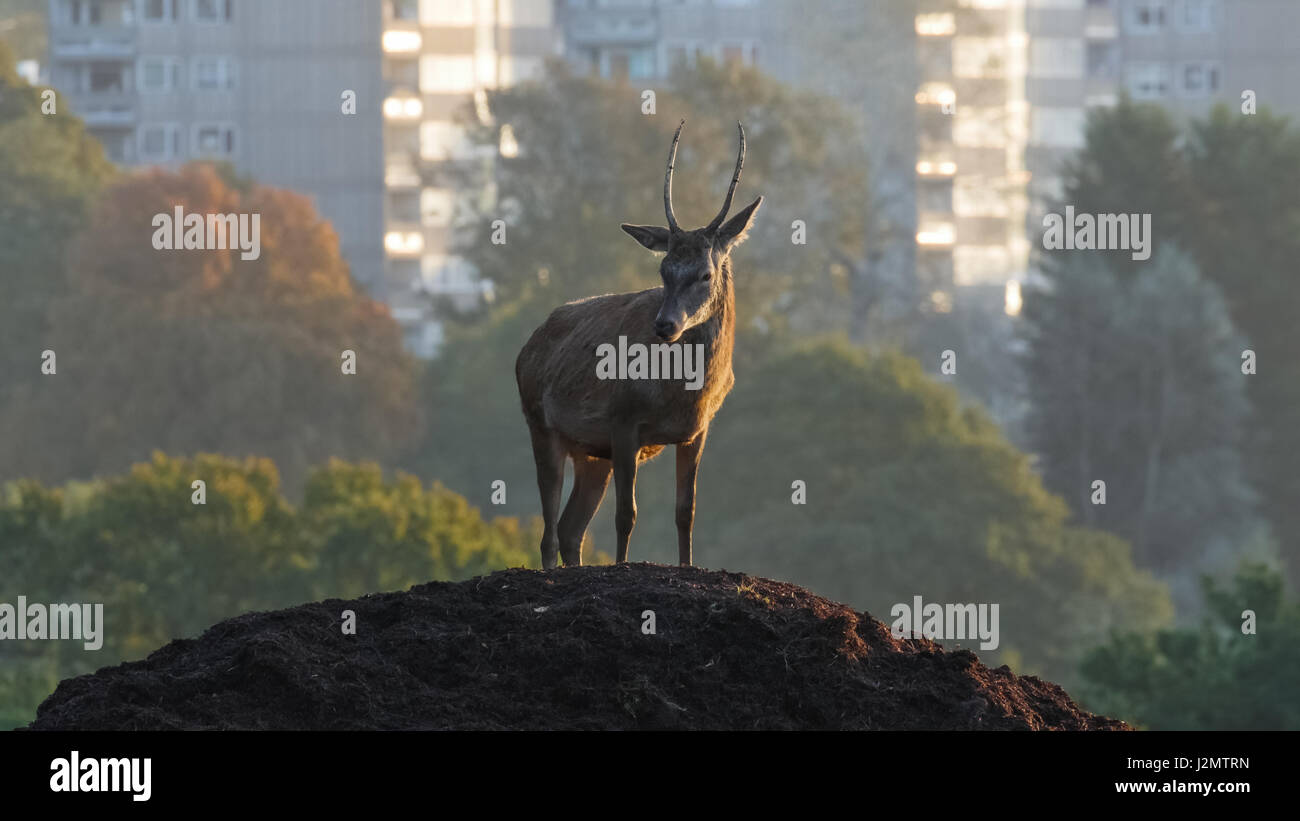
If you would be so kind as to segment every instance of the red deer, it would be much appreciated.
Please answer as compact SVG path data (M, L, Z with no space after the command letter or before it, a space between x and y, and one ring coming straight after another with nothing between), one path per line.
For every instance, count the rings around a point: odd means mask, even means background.
M616 498L617 562L627 562L630 535L636 521L635 480L638 465L658 454L666 445L676 445L676 519L680 564L691 565L696 475L710 422L733 385L732 358L735 322L735 297L730 254L747 235L762 196L727 220L744 161L746 136L739 123L739 157L721 211L704 229L680 229L672 207L672 174L684 119L674 135L663 186L667 227L621 224L622 229L650 251L666 253L659 268L663 286L633 293L596 296L559 306L526 342L516 362L516 378L532 443L545 526L540 548L544 569L557 566L557 551L567 566L580 565L583 536L614 474ZM598 348L620 342L624 336L628 345L678 343L703 352L703 380L692 388L680 379L604 379L597 375ZM566 459L573 458L575 479L572 493L561 515L559 511Z

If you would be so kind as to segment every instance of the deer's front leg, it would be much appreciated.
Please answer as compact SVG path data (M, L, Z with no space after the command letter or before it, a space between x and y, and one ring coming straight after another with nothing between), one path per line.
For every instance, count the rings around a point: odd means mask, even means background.
M677 445L676 450L676 483L677 487L676 508L676 524L678 533L680 565L687 566L692 564L692 532L695 507L696 475L707 433L707 429L690 442Z
M638 456L640 448L636 426L615 429L611 443L613 470L616 494L616 526L617 532L616 561L622 563L627 561L630 536L636 520L635 483Z

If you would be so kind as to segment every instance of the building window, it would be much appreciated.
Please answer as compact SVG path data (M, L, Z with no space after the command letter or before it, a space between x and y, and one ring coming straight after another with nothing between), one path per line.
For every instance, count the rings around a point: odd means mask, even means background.
M1128 28L1130 32L1140 34L1152 34L1163 30L1167 22L1167 0L1132 0L1128 22Z
M392 20L413 21L418 20L419 14L419 5L418 0L389 0L388 5Z
M637 48L635 49L614 49L607 52L605 65L602 74L606 77L622 79L643 79L655 76L656 68L656 60L654 48Z
M1030 42L1030 74L1035 77L1048 78L1074 79L1083 77L1084 65L1084 44L1082 39L1052 38L1036 38Z
M954 180L952 196L952 209L955 215L962 217L1007 217L1011 211L1004 185L1000 185L996 179L983 176L967 176Z
M1169 71L1166 65L1154 63L1135 63L1128 66L1126 73L1126 85L1131 95L1138 100L1155 100L1167 97L1169 92Z
M138 68L138 90L142 92L150 92L154 93L172 91L181 87L181 64L179 59L172 57L145 57L140 60Z
M197 124L194 128L194 155L204 157L234 157L236 150L236 135L234 126L229 124L209 123L211 124Z
M1115 44L1106 42L1088 42L1087 47L1087 76L1091 78L1106 79L1112 79L1116 74Z
M419 20L422 25L431 26L466 26L475 24L475 0L419 0Z
M468 93L475 89L475 66L473 57L466 55L447 56L439 55L422 55L420 59L419 67L420 91L427 93L449 92L454 93Z
M141 18L147 22L166 22L175 21L178 15L177 4L178 0L141 0Z
M964 147L985 147L1000 148L1006 146L1008 137L1007 118L1007 109L1000 107L980 107L959 105L953 118L953 144Z
M420 222L427 227L448 227L452 225L454 212L454 192L450 189L425 188L421 191L420 200Z
M223 57L195 57L193 63L193 89L199 91L230 90L236 88L234 63L234 59Z
M1086 117L1084 108L1052 107L1034 107L1031 111L1031 143L1037 145L1064 148L1080 148L1084 146L1085 123Z
M1008 44L1004 38L958 37L953 39L953 73L958 78L995 78L1005 76L1007 61Z
M121 93L126 90L129 68L117 63L90 63L89 68L89 91L99 93Z
M52 13L64 22L74 25L88 25L92 26L111 25L130 25L134 23L135 11L135 0L63 0L56 6L52 7Z
M413 190L389 191L389 201L388 222L393 223L414 223L419 221L420 215L420 200L418 192Z
M194 0L193 14L195 20L203 22L228 22L232 20L232 12L233 0Z
M1217 64L1204 62L1183 63L1181 74L1182 90L1186 96L1195 97L1202 97L1210 95L1219 90L1220 84L1220 71Z
M937 12L933 13L918 14L915 19L915 33L921 36L949 36L956 32L955 15L951 12Z
M1182 13L1179 18L1181 26L1185 31L1194 32L1206 32L1212 28L1212 14L1213 8L1211 0L1183 0Z
M152 162L160 162L178 158L183 153L182 130L178 123L142 125L138 133L138 157L141 161Z
M463 128L455 123L448 121L427 120L420 123L420 154L422 159L436 161L455 159L462 159L472 156L472 146Z

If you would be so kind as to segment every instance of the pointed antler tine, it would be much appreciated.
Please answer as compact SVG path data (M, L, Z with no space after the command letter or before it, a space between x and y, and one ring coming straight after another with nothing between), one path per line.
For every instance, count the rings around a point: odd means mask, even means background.
M740 179L744 161L746 146L743 126L738 120L739 144L738 155L733 176L721 210L706 229L709 233L716 232L729 212L733 199L735 190Z

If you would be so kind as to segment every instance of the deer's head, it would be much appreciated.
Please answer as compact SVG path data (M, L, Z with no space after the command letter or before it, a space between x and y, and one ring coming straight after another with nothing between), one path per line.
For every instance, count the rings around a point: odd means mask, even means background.
M719 308L726 296L730 252L743 240L762 201L761 196L731 218L727 218L741 173L745 154L745 134L739 123L739 150L734 174L720 212L706 227L693 230L680 229L673 212L671 189L675 157L684 119L676 130L670 151L664 185L664 199L667 227L621 224L622 229L651 251L667 252L659 267L664 286L664 301L654 323L657 336L672 343L688 329L704 322Z

